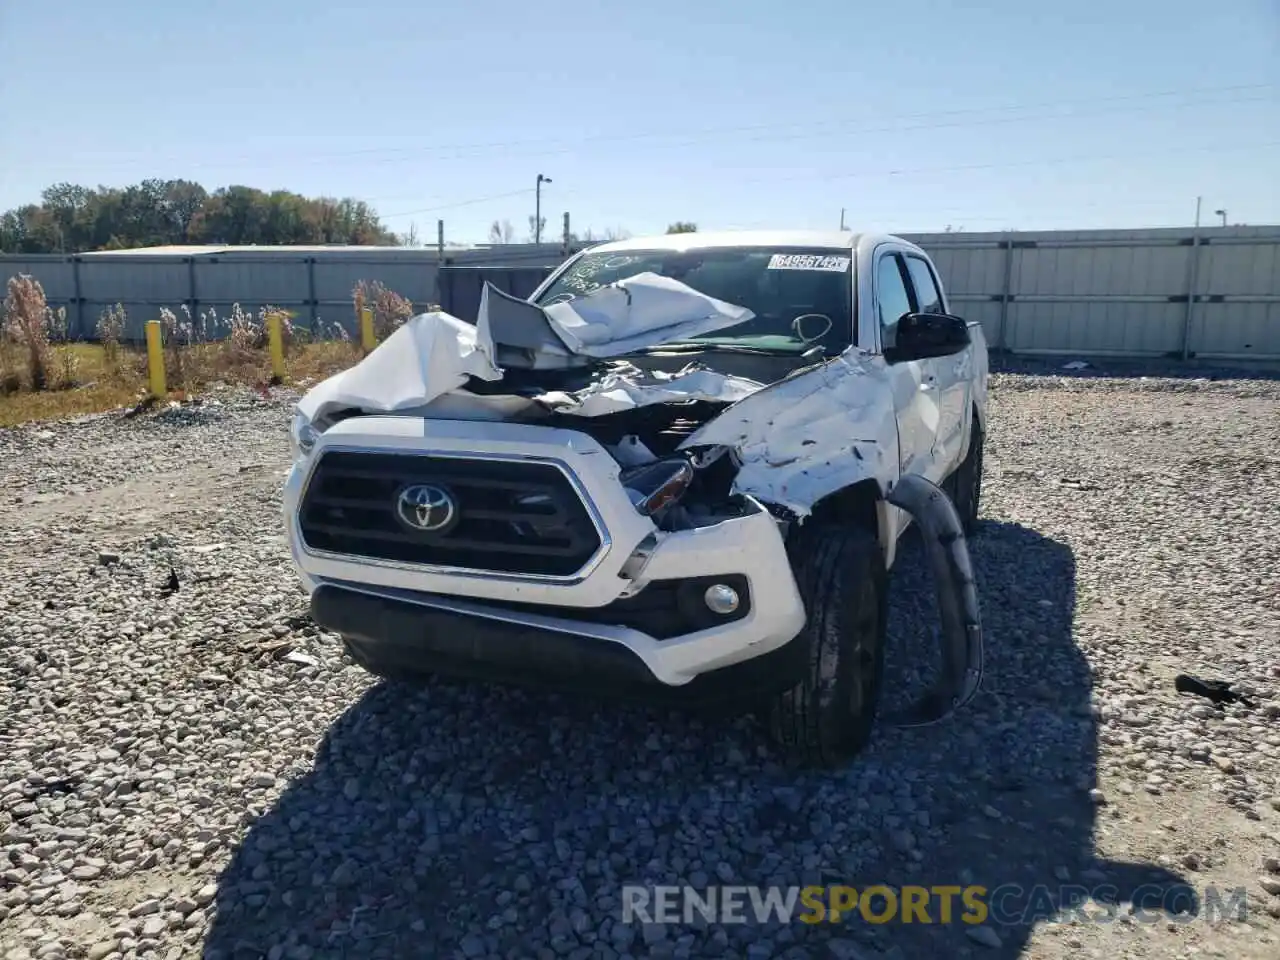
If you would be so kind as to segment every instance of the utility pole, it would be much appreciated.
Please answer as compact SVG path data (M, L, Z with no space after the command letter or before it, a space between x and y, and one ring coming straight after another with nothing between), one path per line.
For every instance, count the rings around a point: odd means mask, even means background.
M443 265L444 259L444 221L438 218L437 225L437 243L438 265Z
M842 231L846 230L845 215L846 211L845 208L841 208L840 225L840 230Z
M1198 196L1196 200L1196 214L1188 260L1187 299L1183 322L1181 356L1184 362L1189 358L1194 310L1198 280L1198 266L1200 246L1200 229L1202 197Z
M563 215L563 236L562 241L563 247L562 254L567 257L569 253L570 241L571 236L570 227L570 213L566 210Z
M536 180L536 198L534 232L534 239L535 245L540 243L542 223L541 212L541 185L544 183L551 183L552 179L539 173Z

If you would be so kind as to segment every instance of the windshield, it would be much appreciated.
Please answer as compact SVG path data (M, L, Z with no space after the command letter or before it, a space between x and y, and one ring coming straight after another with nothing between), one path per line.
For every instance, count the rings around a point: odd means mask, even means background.
M629 250L621 252L585 254L534 300L540 306L570 300L615 282L647 271L680 281L706 295L750 309L756 316L744 323L679 342L801 352L820 345L828 356L841 352L852 342L851 254L849 250L782 247L701 248L684 252L668 250Z

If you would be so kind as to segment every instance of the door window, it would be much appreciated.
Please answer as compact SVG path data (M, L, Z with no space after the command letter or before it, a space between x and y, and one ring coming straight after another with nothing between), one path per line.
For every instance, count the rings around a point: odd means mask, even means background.
M913 310L900 258L897 254L887 254L878 261L876 281L876 295L881 333L881 350L891 350L896 344L896 332L899 319Z
M915 256L906 256L906 262L914 290L919 312L937 314L944 313L941 296L929 266L923 259Z

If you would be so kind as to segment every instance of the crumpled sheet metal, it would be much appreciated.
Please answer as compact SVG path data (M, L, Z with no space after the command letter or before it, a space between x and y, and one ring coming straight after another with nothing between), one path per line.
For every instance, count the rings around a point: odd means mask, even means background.
M685 339L746 322L756 316L752 311L706 295L677 280L648 272L623 279L568 301L541 307L503 292L487 282L483 288L477 326L480 347L497 365L535 369L555 369L585 365L595 360L613 357L674 340Z
M546 310L486 285L476 326L440 311L413 316L357 365L322 382L304 397L297 408L313 421L338 408L441 416L433 405L438 400L455 415L470 419L493 419L491 408L498 407L509 413L522 409L522 402L510 397L479 397L462 390L470 377L493 382L501 380L506 366L530 369L563 369L741 323L755 316L751 311L707 296L680 282L647 272ZM761 384L708 372L695 375L679 374L670 380L651 376L640 382L617 377L572 395L557 394L565 412L593 416L676 399L740 399Z
M440 311L412 317L357 365L315 386L297 406L312 422L339 408L450 419L503 420L547 410L591 418L654 404L694 400L724 401L732 405L685 440L681 449L721 446L735 449L741 464L733 491L786 507L802 518L824 496L871 476L887 491L897 465L897 437L891 394L884 365L855 348L770 385L692 367L674 374L644 373L624 365L583 391L546 393L533 398L469 393L464 387L472 377L493 383L504 378L499 356L560 366L591 356L605 357L692 336L749 319L752 312L712 299L669 279L645 274L546 311L504 294L484 298L476 327Z
M410 319L356 365L321 382L299 401L298 410L314 422L336 409L352 408L382 413L422 409L444 394L462 388L471 377L488 381L501 380L503 373L478 346L476 328L446 313L434 312L417 315Z
M637 369L634 373L610 373L589 388L573 393L549 393L538 396L538 401L560 412L587 417L596 417L654 404L697 400L735 403L762 389L764 385L749 379L726 375L711 370L693 368L670 374L655 372L646 375Z
M810 514L812 506L824 497L860 480L874 478L886 492L897 469L897 432L888 375L883 365L852 346L838 357L796 373L739 401L686 439L680 449L723 445L735 449L741 464L732 490L787 508L801 518Z
M701 335L748 321L756 315L750 310L703 294L675 279L645 271L572 300L547 306L543 310L555 331L572 353L595 358L607 358L667 342Z

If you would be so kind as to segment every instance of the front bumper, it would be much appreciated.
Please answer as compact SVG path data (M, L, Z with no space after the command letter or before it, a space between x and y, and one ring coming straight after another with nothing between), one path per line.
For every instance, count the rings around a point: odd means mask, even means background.
M360 417L342 421L322 435L310 457L296 461L284 488L284 512L293 558L321 623L371 649L373 644L398 659L413 662L415 649L445 671L464 660L478 666L539 658L556 659L548 642L517 639L539 630L570 638L574 650L593 649L601 656L570 656L573 662L617 660L640 666L648 679L673 688L688 684L700 675L752 660L784 647L803 627L805 614L776 520L756 503L747 514L690 531L663 533L635 510L618 480L619 466L599 443L583 433L525 424L430 420L408 417ZM310 551L301 535L298 511L313 467L325 450L527 458L553 461L569 472L603 535L601 550L579 576L556 580L444 570ZM745 577L751 597L750 613L740 619L682 635L658 636L614 623L583 623L582 611L599 610L655 581L687 580L720 575ZM464 657L450 631L470 631L474 619L507 624ZM404 603L416 607L408 641L377 624L404 621ZM453 607L448 617L440 613L442 603ZM557 669L575 672L563 661Z
M805 668L804 651L793 641L731 666L699 674L685 684L675 686L660 682L645 659L608 629L569 625L552 617L518 616L466 601L388 591L373 592L348 585L324 584L311 596L312 616L321 627L344 635L348 651L361 666L378 675L411 682L434 674L682 704L745 699L786 689L799 681Z

